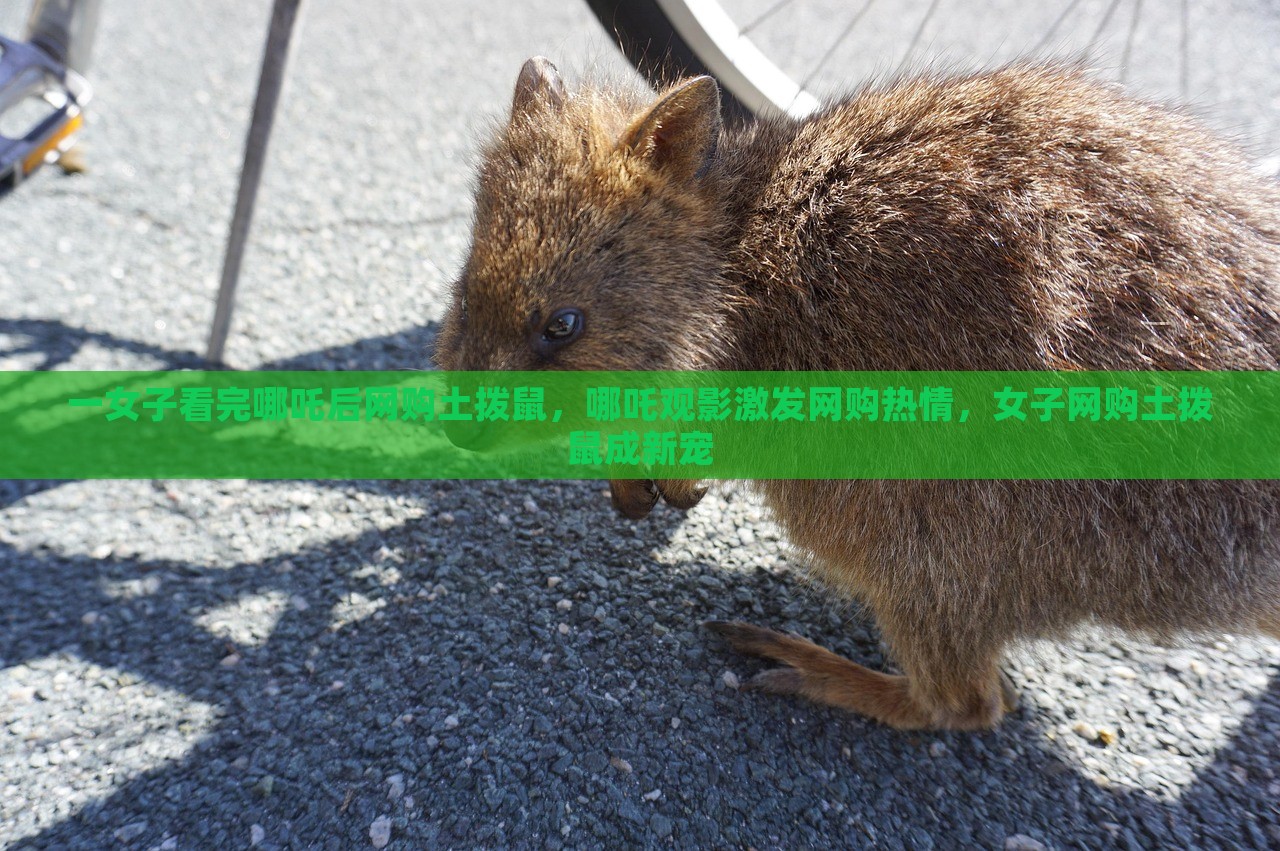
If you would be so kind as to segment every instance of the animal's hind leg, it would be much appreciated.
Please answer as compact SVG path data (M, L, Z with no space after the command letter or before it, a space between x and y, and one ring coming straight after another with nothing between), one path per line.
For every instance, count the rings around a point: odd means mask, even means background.
M909 653L902 659L907 675L891 675L877 672L838 656L805 639L738 622L710 622L708 626L731 643L739 651L785 663L783 667L765 671L748 682L748 688L775 693L799 695L817 702L850 710L899 729L984 729L995 725L1005 712L1016 707L1016 697L1000 674L995 653L975 664L970 659L963 665L929 664L916 653Z

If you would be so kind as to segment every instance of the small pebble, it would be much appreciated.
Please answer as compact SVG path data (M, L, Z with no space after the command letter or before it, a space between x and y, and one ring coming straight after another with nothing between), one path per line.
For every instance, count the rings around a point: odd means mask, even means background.
M148 822L144 821L138 821L124 826L116 830L114 834L119 841L126 844L140 836L147 830Z
M369 828L369 835L371 843L374 848L381 849L387 846L391 837L392 821L390 817L385 814L374 819Z
M398 800L404 795L405 787L403 774L397 773L387 777L388 789L387 798L393 802Z
M572 609L573 603L567 599L561 599L556 604L556 608L561 611L568 611Z
M1006 838L1004 845L1005 851L1048 851L1047 846L1032 837L1022 834L1015 834Z
M662 796L661 789L654 789L642 795L643 800L649 802L653 802L659 799Z
M735 673L731 671L725 671L722 675L721 679L725 686L733 690L738 690L740 687L740 683L739 679Z
M566 623L560 623L557 628L559 633L562 635L568 635L570 631L570 626Z
M460 720L457 715L451 714L446 716L443 722L444 728L452 730L460 726Z
M609 763L616 769L626 774L630 774L633 770L631 764L626 760L616 756L610 758Z
M255 823L250 826L250 845L255 847L259 845L265 840L266 834L265 829L260 825Z

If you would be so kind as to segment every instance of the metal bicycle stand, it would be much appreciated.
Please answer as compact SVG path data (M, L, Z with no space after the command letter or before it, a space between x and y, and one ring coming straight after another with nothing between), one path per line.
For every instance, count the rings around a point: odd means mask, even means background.
M209 362L218 364L222 361L234 306L235 294L259 186L265 162L268 144L286 68L290 43L301 0L274 0L271 18L250 126L247 136L239 186L225 251L219 291L206 356Z

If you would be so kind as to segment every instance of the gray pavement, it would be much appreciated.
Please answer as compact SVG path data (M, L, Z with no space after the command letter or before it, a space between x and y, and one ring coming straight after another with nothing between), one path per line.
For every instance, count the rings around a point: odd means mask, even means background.
M995 733L904 735L828 709L735 691L759 665L730 654L696 626L707 618L740 618L800 633L861 661L883 663L874 628L803 579L803 556L789 551L753 495L724 485L687 516L663 508L641 524L615 518L599 485L574 482L0 482L0 846L28 848L364 848L508 847L1261 848L1280 847L1280 644L1232 637L1170 650L1103 633L1026 649L1008 665L1024 706ZM623 82L635 79L580 2L498 3L308 0L267 172L228 354L235 368L423 368L443 288L466 248L470 173L478 140L504 110L519 63L534 53ZM199 365L269 5L268 0L105 0L86 176L43 175L0 206L0 368L149 368ZM1276 172L1280 14L1272 3L1199 3L1198 38L1220 24L1227 40L1206 54L1197 102L1211 121L1242 134L1267 171ZM927 50L977 35L939 23ZM1162 71L1159 34L1149 38L1140 73ZM0 28L12 32L20 4L0 2Z

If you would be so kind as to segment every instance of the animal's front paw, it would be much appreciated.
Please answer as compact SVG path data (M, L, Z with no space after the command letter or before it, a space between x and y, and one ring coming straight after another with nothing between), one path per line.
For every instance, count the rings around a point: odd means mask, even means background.
M614 507L627 518L635 520L642 519L651 512L659 497L659 492L655 483L651 480L610 480L611 501Z
M619 512L631 519L642 519L650 513L660 496L674 508L685 510L692 508L705 496L707 489L694 480L610 480L611 502Z
M699 482L692 480L659 480L654 483L665 501L674 508L685 510L693 508L707 493L707 488L700 486Z

